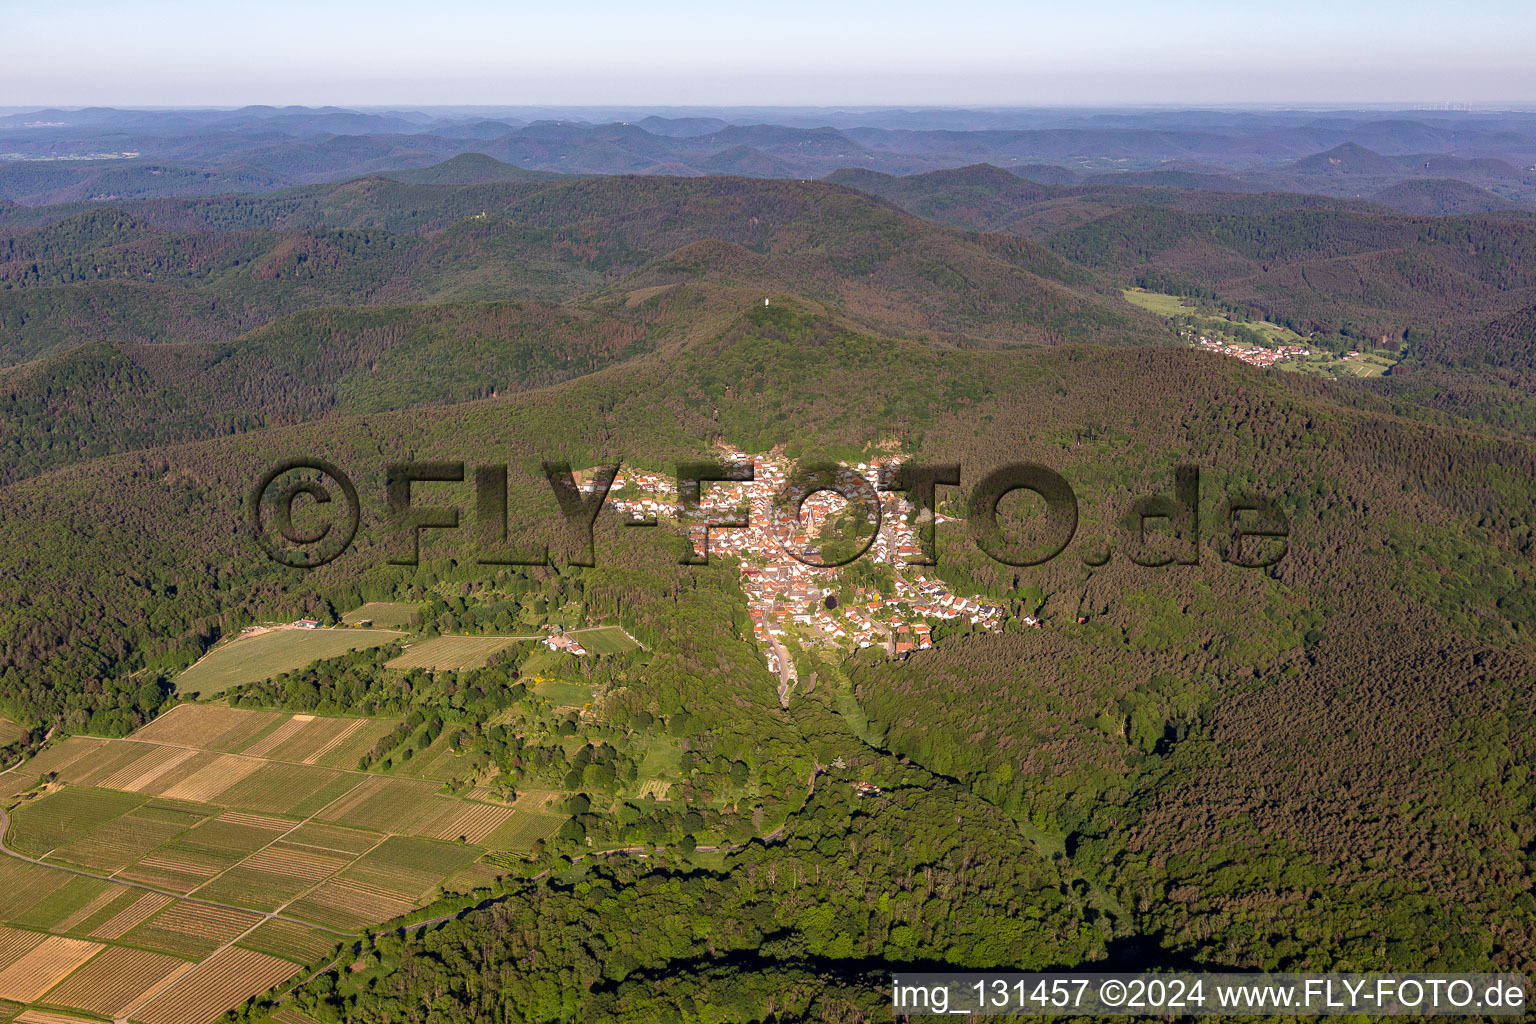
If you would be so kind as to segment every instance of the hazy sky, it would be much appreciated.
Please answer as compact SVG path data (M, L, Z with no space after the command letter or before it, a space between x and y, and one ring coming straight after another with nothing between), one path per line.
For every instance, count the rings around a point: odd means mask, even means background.
M0 105L453 104L970 104L1338 102L1483 102L1536 100L1536 0L1227 0L1100 0L1090 3L972 0L771 0L761 3L585 0L579 3L460 0L432 3L271 0L235 6L211 0L0 0Z

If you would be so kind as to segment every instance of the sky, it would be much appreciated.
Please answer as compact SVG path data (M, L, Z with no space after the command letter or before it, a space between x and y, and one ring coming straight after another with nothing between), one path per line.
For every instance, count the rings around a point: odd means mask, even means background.
M456 0L437 4L276 0L237 5L197 0L0 0L0 106L231 106L252 103L321 105L538 104L721 105L1025 105L1323 103L1529 103L1536 100L1536 3L1531 0L1287 0L1096 0L1092 3L983 0L778 0L750 5L686 0L547 2Z

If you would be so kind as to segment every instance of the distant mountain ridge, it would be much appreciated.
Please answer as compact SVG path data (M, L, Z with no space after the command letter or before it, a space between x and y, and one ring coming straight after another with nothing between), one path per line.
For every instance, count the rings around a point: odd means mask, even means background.
M766 177L822 177L849 166L902 176L987 162L1049 185L1101 182L1132 184L1226 191L1303 191L1347 197L1357 179L1371 193L1408 178L1456 178L1517 202L1536 200L1536 116L1517 112L1430 117L1412 112L1219 112L807 110L803 109L669 110L482 108L442 111L248 107L232 111L43 110L0 116L0 196L34 205L175 195L257 192L375 173L400 174L476 153L524 170L584 174L744 175Z

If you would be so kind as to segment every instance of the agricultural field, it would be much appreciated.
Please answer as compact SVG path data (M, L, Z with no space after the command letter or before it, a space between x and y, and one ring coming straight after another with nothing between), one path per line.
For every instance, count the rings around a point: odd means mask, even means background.
M338 944L338 937L301 924L274 918L267 921L239 940L236 945L301 963L312 963L332 953Z
M548 840L556 834L565 819L564 815L519 810L515 815L485 838L484 842L489 848L510 852L527 853L538 840Z
M1328 378L1380 376L1392 368L1398 360L1398 355L1384 350L1363 350L1356 356L1335 356L1329 353L1318 353L1306 358L1286 361L1277 365L1282 369Z
M141 947L146 947L180 955L197 957L206 956L253 928L262 921L262 917L253 912L185 900L177 900L126 934L122 941Z
M23 737L28 730L8 719L0 718L0 745L10 744Z
M479 861L489 851L524 851L555 833L565 818L553 809L564 794L552 790L525 793L514 804L448 795L434 777L452 774L456 759L448 732L406 764L422 778L362 772L343 766L396 726L395 719L340 718L185 703L125 739L71 737L55 742L16 772L4 846L44 864L0 856L0 996L44 1022L50 1014L83 1014L155 1024L207 1021L332 952L341 939L417 909L450 884L469 887L497 876L497 868Z
M526 639L500 636L440 636L411 643L403 654L389 662L387 667L398 669L448 670L462 672L483 667L493 655Z
M104 950L59 984L47 991L43 1001L51 1005L59 1005L94 1013L110 1018L124 1017L129 1011L162 991L195 966L194 962L154 951L113 946Z
M20 940L25 951L0 968L0 998L21 1003L33 1002L104 948L100 943L53 935L39 936L35 943L30 939Z
M69 787L26 802L12 813L11 825L5 836L6 845L25 855L40 858L62 845L77 839L146 802L143 796L97 789Z
M174 984L135 1010L132 1015L146 1024L206 1024L220 1017L228 1009L290 978L302 968L293 962L249 949L231 947L222 950L179 978Z
M359 757L396 726L397 718L344 718L260 711L214 705L183 704L152 722L133 735L136 740L225 752L240 756L221 759L208 779L229 776L235 781L253 772L268 760L325 768L352 769ZM187 799L209 800L218 793L211 793ZM197 762L198 767L215 767L205 762Z
M392 629L309 629L281 627L232 640L216 647L176 678L175 685L178 693L196 693L206 697L219 694L232 687L264 680L281 673L302 668L317 660L335 657L350 651L383 645L406 634Z
M341 621L348 626L369 625L375 627L395 629L407 629L411 627L413 617L418 613L420 606L415 604L392 602L369 602L341 616Z
M576 638L589 653L596 655L605 655L622 653L640 648L638 644L621 628L614 625L587 629L572 630L570 635Z

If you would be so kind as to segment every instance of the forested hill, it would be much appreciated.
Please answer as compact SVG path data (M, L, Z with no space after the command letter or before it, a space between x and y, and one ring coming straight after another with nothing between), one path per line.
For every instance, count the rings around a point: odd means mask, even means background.
M1304 332L1350 333L1363 339L1403 339L1455 332L1471 320L1536 304L1533 251L1536 241L1536 214L1507 205L1466 207L1450 217L1412 216L1366 201L1277 193L1255 194L1103 184L1056 186L1025 181L994 167L974 167L902 178L858 172L833 177L885 197L915 213L949 223L1020 235L1041 243L1071 261L1108 274L1124 285L1204 298ZM1437 206L1419 212L1445 212Z
M1140 927L1170 948L1239 963L1467 963L1496 953L1512 964L1529 956L1531 921L1513 896L1529 879L1533 791L1510 771L1524 757L1531 692L1508 684L1532 671L1529 500L1536 462L1530 447L1332 401L1326 387L1177 349L940 350L922 343L860 336L815 313L752 306L715 336L534 391L458 406L351 417L80 464L6 487L0 546L6 605L4 688L20 711L80 728L121 722L144 675L185 665L211 637L252 619L336 601L400 572L378 567L383 457L512 459L515 508L553 512L536 460L563 454L584 465L611 451L653 465L705 450L714 438L747 448L852 453L888 437L901 437L917 457L960 460L968 480L1002 462L1028 457L1058 467L1078 488L1084 543L1116 537L1114 522L1136 496L1166 488L1175 461L1198 461L1213 534L1226 493L1254 486L1277 497L1292 519L1291 553L1271 573L1239 570L1210 553L1191 571L1142 569L1119 557L1092 571L1074 553L1035 571L1010 570L947 538L945 577L1039 610L1050 631L1040 640L978 636L920 662L849 670L883 744L1037 827L1072 837L1078 866L1137 912ZM238 498L275 451L315 453L353 470L366 501L359 550L302 580L260 558L241 534ZM1391 879L1373 873L1364 850L1387 840L1374 823L1407 800L1425 837ZM1468 931L1453 944L1435 927L1456 905L1501 923L1496 936ZM1291 874L1220 881L1224 859L1253 858ZM1372 725L1356 735L1328 731L1342 691ZM1295 901L1321 901L1337 931L1289 917ZM1398 952L1376 961L1356 930L1386 928ZM1277 961L1238 934L1288 934ZM1197 823L1227 822L1197 851L1179 845ZM983 709L995 741L976 744L970 709ZM461 555L448 537L426 548L432 565ZM1153 897L1184 885L1204 895L1190 904ZM612 532L603 535L599 555L629 564ZM1486 774L1451 773L1467 757L1486 758ZM1323 831L1304 824L1322 812L1334 823ZM643 586L626 600L649 607ZM1378 900L1399 909L1384 923Z
M0 212L0 711L34 747L46 733L122 736L166 711L180 672L250 624L326 620L384 601L435 640L505 636L524 606L625 628L642 647L558 663L581 680L572 699L504 661L479 670L389 668L403 645L313 663L233 690L237 710L451 717L510 777L537 756L498 714L523 701L560 712L543 757L574 750L550 836L472 876L479 889L422 912L431 928L362 936L288 1002L315 1020L884 1020L876 973L897 968L1199 967L1250 970L1536 970L1536 690L1536 415L1530 407L1533 220L1520 215L1417 217L1332 198L1030 182L987 167L914 178L842 175L834 182L669 177L543 178L473 161L411 182L377 176L251 196L170 198ZM942 491L937 582L1000 608L999 629L935 620L932 649L799 647L805 685L785 694L767 669L735 561L685 566L675 526L638 531L599 517L593 567L573 565L543 461L657 471L721 454L721 445L788 459L960 463L962 485ZM1122 292L1136 283L1204 304L1176 315L1252 312L1354 338L1390 332L1407 347L1386 380L1323 379L1200 350ZM257 546L244 516L250 488L276 461L324 458L356 482L361 524L352 550L311 573L279 566ZM985 556L969 535L966 503L987 471L1028 460L1060 472L1079 504L1074 539L1054 561L1018 568ZM403 460L465 463L465 481L425 483L419 501L459 509L462 528L425 531L420 565L394 565L385 467ZM477 467L507 467L508 543L548 543L551 565L482 563ZM1284 557L1261 569L1238 566L1230 509L1258 494L1289 522ZM1197 549L1126 514L1199 466ZM588 799L593 750L622 747L676 787ZM1024 536L1033 508L1020 494L1001 507L1005 537ZM850 568L858 585L894 592L894 569Z
M414 306L333 308L289 315L234 341L178 344L101 340L0 373L0 483L85 458L284 425L331 415L451 403L555 383L653 348L661 328L644 312L622 317L539 303L458 303Z
M88 341L225 341L288 313L321 306L464 300L574 301L623 287L626 277L649 270L644 283L715 275L833 303L845 314L883 332L1006 344L1035 341L1125 342L1159 336L1162 328L1085 270L1024 239L951 230L917 219L860 192L817 182L647 178L564 179L467 185L420 185L374 178L250 198L159 200L86 210L38 210L0 230L0 359L15 363Z

